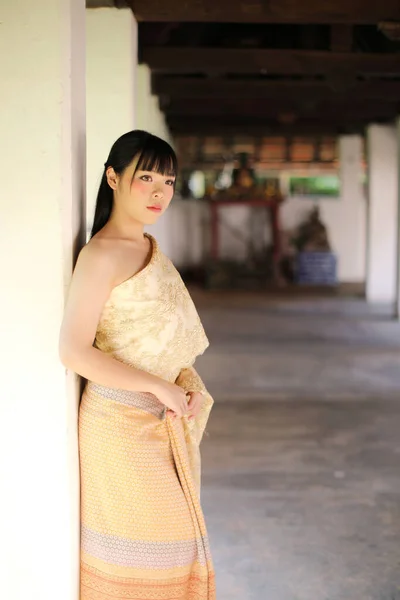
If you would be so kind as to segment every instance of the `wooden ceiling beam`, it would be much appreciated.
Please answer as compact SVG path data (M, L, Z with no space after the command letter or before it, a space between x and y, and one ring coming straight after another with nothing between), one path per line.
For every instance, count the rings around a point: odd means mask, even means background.
M331 37L331 50L334 52L351 52L353 43L353 25L332 25L330 29Z
M285 102L273 101L269 102L251 101L243 101L239 104L233 100L226 102L205 102L200 100L186 101L174 101L164 113L168 116L183 116L196 117L201 116L215 118L229 116L243 119L247 117L270 118L276 118L282 115L306 116L311 119L327 120L338 117L367 119L394 118L398 115L398 105L394 103L374 102L339 103L325 102L319 104L313 100L299 104L294 100L289 99Z
M310 98L317 99L343 97L354 99L391 99L400 101L400 81L373 80L369 81L354 81L346 86L336 88L336 82L294 80L296 81L246 80L237 80L198 78L191 78L175 76L170 77L157 75L153 77L152 89L154 94L167 96L172 99L178 98L185 99L212 99L227 98L244 99L249 98L268 99L293 97Z
M129 0L86 0L86 8L100 8L109 7L121 9L123 8L125 9L130 7L130 3Z
M240 136L256 136L261 137L270 135L295 136L307 136L314 135L325 136L336 135L342 133L361 133L365 130L366 124L364 121L355 119L347 122L335 120L328 122L311 122L306 120L302 120L289 126L266 119L262 120L239 120L192 118L188 117L184 118L169 117L167 120L171 132L176 135L187 136L219 136L223 137Z
M398 0L323 0L304 0L300 1L288 0L225 0L173 0L128 0L137 21L168 22L205 22L258 23L312 23L375 24L382 20L400 20L400 5Z
M334 112L329 112L322 117L317 113L295 113L288 111L261 113L254 113L254 119L258 122L262 123L263 121L272 122L279 124L286 124L286 122L294 124L306 119L310 124L329 124L333 122L337 123L362 122L366 124L373 123L387 123L391 122L395 123L396 115L387 112L358 114L355 112L349 112L339 115ZM226 113L212 113L208 114L201 112L196 115L188 113L171 113L165 116L167 119L177 123L180 119L195 120L218 122L224 124L228 117L229 122L235 121L238 123L245 122L242 114L232 112ZM251 126L253 122L250 120L247 125Z
M140 51L140 59L142 63L147 63L154 72L166 73L243 73L293 75L327 75L332 73L336 75L387 75L400 76L400 53L384 54L297 50L212 48L204 47L191 48L185 47L171 47L143 46Z

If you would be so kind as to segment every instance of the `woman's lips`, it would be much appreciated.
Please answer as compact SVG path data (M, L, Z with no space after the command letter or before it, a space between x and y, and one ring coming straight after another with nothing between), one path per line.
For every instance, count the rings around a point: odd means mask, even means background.
M162 208L157 206L147 206L148 210L150 210L154 212L160 213L162 210Z

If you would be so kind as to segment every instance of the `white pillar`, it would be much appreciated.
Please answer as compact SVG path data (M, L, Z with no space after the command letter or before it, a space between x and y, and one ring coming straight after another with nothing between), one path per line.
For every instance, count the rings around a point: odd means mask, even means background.
M400 320L400 116L399 116L396 123L397 127L397 157L398 161L397 168L397 194L398 198L397 205L397 269L396 292L396 297L395 316L397 320Z
M340 252L338 270L338 274L340 282L351 282L364 283L366 274L366 201L362 181L362 137L357 135L341 136L339 144L340 166L340 183L341 187L340 198L341 207L340 232Z
M150 104L150 113L151 115L148 130L152 133L160 137L165 140L172 145L172 139L166 123L165 116L160 107L159 96L152 94L149 100Z
M151 71L147 64L139 64L137 70L136 106L137 108L136 117L137 127L150 132L164 139L172 145L173 141L163 112L160 108L158 96L152 94L151 85Z
M151 108L150 104L151 92L151 72L149 68L146 64L141 64L137 66L137 77L136 100L136 120L137 128L148 131L151 126Z
M135 98L137 59L137 24L130 9L100 8L86 10L87 46L87 182L88 227L92 225L96 197L103 170L103 166L113 143L121 135L137 127L135 116Z
M35 0L3 3L1 12L0 65L1 108L0 115L2 181L0 246L2 291L0 303L1 337L0 467L1 495L0 534L0 597L9 600L75 600L78 596L79 538L79 478L77 444L78 381L72 376L66 377L58 356L58 339L66 288L69 282L74 258L84 234L85 138L85 87L84 0Z
M396 130L395 126L371 125L368 129L368 159L369 165L368 182L369 200L368 225L368 254L366 296L369 302L384 302L394 303L396 298L397 276L397 247L398 183L397 179L398 157Z

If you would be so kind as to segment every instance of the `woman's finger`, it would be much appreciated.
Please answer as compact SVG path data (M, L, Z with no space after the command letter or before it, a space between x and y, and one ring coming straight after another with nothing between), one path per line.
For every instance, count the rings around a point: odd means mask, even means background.
M189 411L190 410L197 404L196 395L191 395L188 404Z
M178 416L176 412L170 409L167 411L167 415L172 416L170 417L176 419Z

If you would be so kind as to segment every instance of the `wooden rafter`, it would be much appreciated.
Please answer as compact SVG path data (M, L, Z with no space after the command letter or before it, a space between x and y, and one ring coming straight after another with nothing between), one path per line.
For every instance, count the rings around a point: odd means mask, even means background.
M331 33L331 50L334 52L349 52L352 50L353 38L353 25L332 25L330 33Z
M233 117L243 115L260 118L279 118L280 115L293 113L295 119L300 116L309 116L313 119L318 118L331 119L339 116L350 119L354 118L367 119L380 118L385 119L396 118L399 107L397 102L372 101L368 102L363 100L353 101L329 101L318 102L312 98L300 102L295 98L288 97L284 100L274 100L244 99L239 103L236 98L222 99L212 102L205 102L201 99L194 99L189 102L185 99L176 99L170 103L166 111L167 115L175 115L180 116L187 115L195 117L199 116L222 117L228 115Z
M295 0L240 0L129 0L131 6L136 18L140 21L204 22L271 23L327 23L372 24L384 20L400 20L400 6L398 0L303 0L299 1Z
M288 75L324 75L332 73L337 74L370 75L385 75L400 76L400 53L384 54L296 50L256 49L234 49L201 47L189 48L145 46L141 49L140 56L141 62L147 63L155 72L182 73L256 73Z
M336 81L315 81L297 80L293 81L287 80L281 81L252 79L234 80L214 78L203 78L170 76L153 76L153 93L160 95L165 95L172 99L177 98L187 99L200 98L209 99L230 98L243 99L248 98L271 99L284 99L288 97L303 98L307 97L321 99L348 96L352 99L361 99L366 100L373 99L391 99L400 101L400 81L387 81L383 80L359 81L354 80L346 85L338 87Z
M223 136L241 136L293 135L336 135L340 133L363 133L366 123L361 119L354 119L347 121L339 116L328 122L323 120L317 121L302 119L290 125L285 125L272 119L249 119L242 115L241 118L211 118L175 115L167 117L168 124L173 134Z

